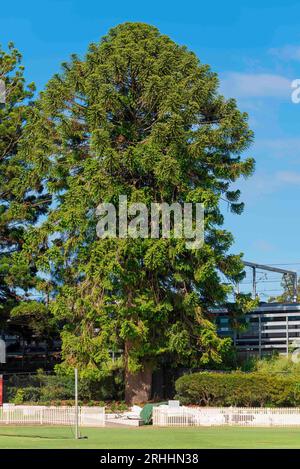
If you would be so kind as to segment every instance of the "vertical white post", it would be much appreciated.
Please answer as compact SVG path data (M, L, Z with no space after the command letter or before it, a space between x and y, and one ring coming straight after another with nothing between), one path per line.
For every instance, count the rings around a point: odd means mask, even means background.
M78 426L79 422L78 407L78 370L76 367L74 371L75 373L75 439L79 439L79 430Z

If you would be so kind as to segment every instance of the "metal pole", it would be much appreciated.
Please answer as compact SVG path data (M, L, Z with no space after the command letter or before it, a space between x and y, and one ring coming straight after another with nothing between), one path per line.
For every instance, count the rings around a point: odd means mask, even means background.
M297 303L297 286L298 288L297 272L272 266L271 266L244 261L244 265L253 269L253 278L255 269L259 269L274 272L290 275L293 279L293 302ZM253 292L254 290L254 284L253 286ZM255 292L255 297L256 295L256 290Z
M297 273L296 273L293 278L293 302L296 303L297 303L298 291L298 282Z
M288 358L289 354L289 318L287 313L286 320L286 355Z
M258 319L259 336L259 357L261 360L262 356L262 329L261 331L262 325L261 321L261 317L259 314Z
M5 364L6 362L6 345L4 340L0 339L0 362L1 364ZM4 375L0 374L0 406L4 405L3 404L3 393L4 385L3 376Z
M75 439L79 439L79 424L78 405L78 370L76 367L74 371L75 373L75 414Z
M252 284L253 291L252 293L253 299L256 299L256 267L251 268L253 269L253 286Z

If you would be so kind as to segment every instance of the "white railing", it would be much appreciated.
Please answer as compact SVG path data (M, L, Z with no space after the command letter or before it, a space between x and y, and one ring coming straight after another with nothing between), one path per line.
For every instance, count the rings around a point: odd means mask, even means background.
M81 426L92 427L105 426L105 408L103 407L80 407L80 418L79 423Z
M59 407L53 406L27 406L6 404L2 407L0 407L0 425L5 424L11 424L20 425L24 424L41 425L75 425L75 407L71 407L63 406ZM85 407L81 406L78 410L80 426L100 427L105 425L105 408L101 407Z
M232 407L228 408L198 407L184 407L173 408L166 406L153 407L153 425L166 427L173 426L224 426L222 425L259 427L268 426L300 426L300 408L236 408Z

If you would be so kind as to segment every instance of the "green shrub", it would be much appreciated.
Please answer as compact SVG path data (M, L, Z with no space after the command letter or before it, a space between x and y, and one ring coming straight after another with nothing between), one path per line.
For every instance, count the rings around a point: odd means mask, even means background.
M40 401L41 395L40 389L36 387L30 386L26 387L20 388L12 388L11 387L9 396L10 394L9 402L11 402L17 405L19 405L28 402L37 403Z
M5 402L21 403L26 402L31 403L41 403L58 401L62 402L64 401L69 402L74 400L74 375L52 374L47 374L40 370L35 374L29 374L11 375L5 382L4 388L5 396L4 395ZM79 398L83 403L103 401L115 399L121 400L123 396L121 391L122 387L122 382L117 382L120 377L117 373L115 375L96 380L87 378L78 380L78 392Z
M39 388L31 386L24 388L22 388L23 394L23 401L26 402L33 402L35 403L40 401L41 396L41 392Z
M221 373L201 372L183 376L176 381L176 398L180 400L182 404L191 404L203 406L240 406L244 407L267 406L296 406L300 404L300 376L295 375L285 376L267 373L245 373L241 372Z
M19 405L23 403L24 401L24 390L21 388L17 390L12 402L17 405Z

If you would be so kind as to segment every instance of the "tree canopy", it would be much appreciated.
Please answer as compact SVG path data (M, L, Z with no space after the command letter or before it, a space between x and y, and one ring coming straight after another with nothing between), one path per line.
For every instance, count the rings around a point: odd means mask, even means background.
M32 185L27 178L29 166L19 153L19 149L23 135L24 129L31 113L33 95L35 88L33 83L26 86L24 76L24 68L21 63L22 56L11 42L7 51L0 48L0 79L5 91L0 107L0 317L1 329L5 327L11 311L23 297L25 291L34 287L36 282L36 270L34 265L15 257L23 246L27 228L35 223L40 215L47 212L46 198L40 181Z
M241 255L229 254L234 236L223 228L222 202L239 215L243 210L239 190L233 190L231 185L242 176L249 177L254 169L254 159L241 156L251 143L253 135L248 126L247 115L238 110L235 100L225 98L218 93L218 76L185 47L179 46L152 26L140 23L125 23L114 28L98 43L90 45L86 56L82 59L75 55L49 82L39 99L26 126L21 153L28 166L27 179L51 196L52 202L47 218L38 226L30 228L20 260L31 264L51 278L53 289L52 313L65 325L62 334L63 367L68 368L77 364L82 374L106 375L117 364L111 360L112 351L120 351L126 374L127 401L142 401L149 397L152 369L164 360L174 365L198 366L209 361L220 361L230 345L229 339L218 338L210 308L224 304L232 290L231 284L240 281L244 275ZM148 206L153 202L202 202L205 207L205 244L199 249L187 250L184 239L96 238L96 208L100 202L111 202L118 208L119 195L126 195L129 202L143 202ZM236 298L244 311L247 307L248 301L241 295Z

